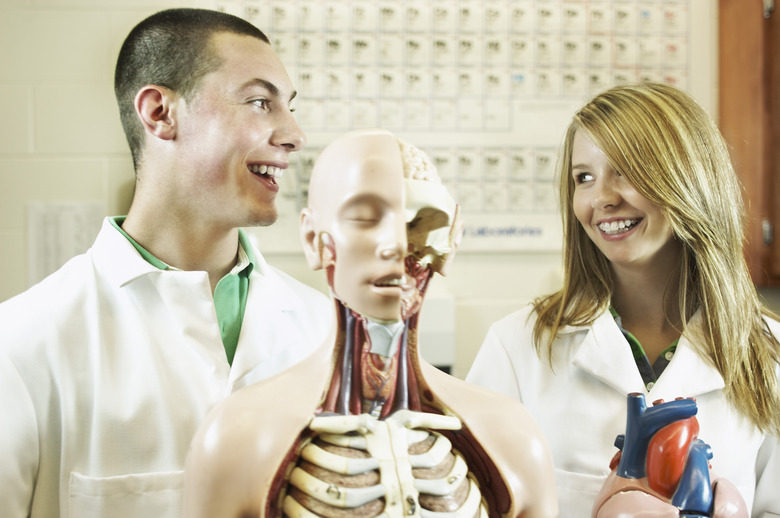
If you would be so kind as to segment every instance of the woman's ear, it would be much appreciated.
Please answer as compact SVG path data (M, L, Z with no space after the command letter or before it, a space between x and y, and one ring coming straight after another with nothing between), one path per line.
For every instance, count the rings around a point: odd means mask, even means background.
M300 222L299 231L305 257L309 266L312 270L318 270L323 268L320 250L320 244L318 234L314 227L313 215L309 208L305 208L301 211L300 218Z
M147 132L162 140L171 140L175 135L175 118L173 110L175 94L167 88L155 85L147 85L140 89L135 98L134 105L142 125Z

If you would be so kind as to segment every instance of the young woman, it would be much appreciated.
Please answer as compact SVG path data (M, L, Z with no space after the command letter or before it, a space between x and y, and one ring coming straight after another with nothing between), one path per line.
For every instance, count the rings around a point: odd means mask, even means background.
M645 83L612 88L594 98L576 114L566 133L559 170L564 233L564 281L562 289L493 324L466 380L517 398L531 411L549 440L554 459L561 517L590 516L591 506L609 471L616 436L626 429L626 394L642 393L649 402L693 396L698 402L699 437L713 447L712 470L738 487L754 517L780 516L780 465L779 324L775 315L762 305L752 284L742 252L744 213L740 189L725 144L714 122L687 94L668 85Z

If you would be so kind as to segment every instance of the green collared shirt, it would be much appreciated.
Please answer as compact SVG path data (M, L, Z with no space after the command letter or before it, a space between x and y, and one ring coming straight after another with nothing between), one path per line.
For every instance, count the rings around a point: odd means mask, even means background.
M674 355L679 341L679 338L670 344L659 356L652 364L638 340L628 331L623 328L621 319L616 310L610 305L609 310L627 341L632 351L633 356L644 383L648 391L652 389L658 378L669 363Z
M256 259L247 235L243 230L239 228L239 245L237 262L233 269L218 282L213 295L216 314L228 362L232 365L243 320L248 292L250 275L256 264ZM109 218L113 226L122 233L148 263L161 270L178 270L157 258L145 249L125 232L121 227L126 216Z

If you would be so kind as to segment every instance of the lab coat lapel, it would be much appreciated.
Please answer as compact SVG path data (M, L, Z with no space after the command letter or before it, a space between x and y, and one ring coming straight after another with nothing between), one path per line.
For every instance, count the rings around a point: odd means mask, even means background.
M629 346L625 338L609 312L605 311L589 327L588 333L573 357L573 364L624 395L633 392L645 392L645 387ZM564 333L570 330L581 332L584 328L566 328Z
M141 277L160 271L144 260L133 246L110 222L109 218L105 218L101 229L93 245L88 253L92 255L96 264L102 275L118 288L122 287Z
M94 256L96 265L105 277L119 289L125 290L146 323L161 348L176 349L181 346L194 349L202 360L201 365L212 373L215 378L223 382L227 379L228 367L219 332L207 275L203 272L162 271L149 264L123 235L106 219L95 244L90 251Z
M677 397L696 397L709 392L722 389L726 386L723 378L714 366L702 359L696 351L691 341L697 334L701 327L702 315L698 311L688 323L688 329L679 341L674 356L650 392L649 396L650 401L659 399L672 400Z
M278 275L262 258L258 256L257 263L250 277L250 285L243 322L235 357L232 366L227 389L227 393L261 380L279 372L301 360L316 348L317 344L307 342L306 323L299 320L299 316L304 309L300 300Z
M227 377L228 366L216 317L208 275L202 271L160 271L149 276L157 290L159 297L144 298L145 304L139 310L147 313L147 318L155 321L162 339L168 341L176 339L197 351L202 359L204 367L213 372L216 379L224 383Z

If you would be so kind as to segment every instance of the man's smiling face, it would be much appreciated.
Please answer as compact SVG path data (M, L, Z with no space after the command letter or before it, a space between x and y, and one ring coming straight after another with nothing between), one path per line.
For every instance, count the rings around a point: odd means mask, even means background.
M208 214L211 220L231 227L269 225L277 219L275 200L278 189L277 180L288 166L290 153L299 149L305 144L305 136L293 117L291 105L296 92L282 62L268 44L256 38L228 33L217 33L209 44L222 60L219 68L203 77L196 92L188 102L182 100L182 109L178 111L177 136L182 149L178 159L187 172L176 179L178 192L183 193L182 199L190 200L194 212Z

